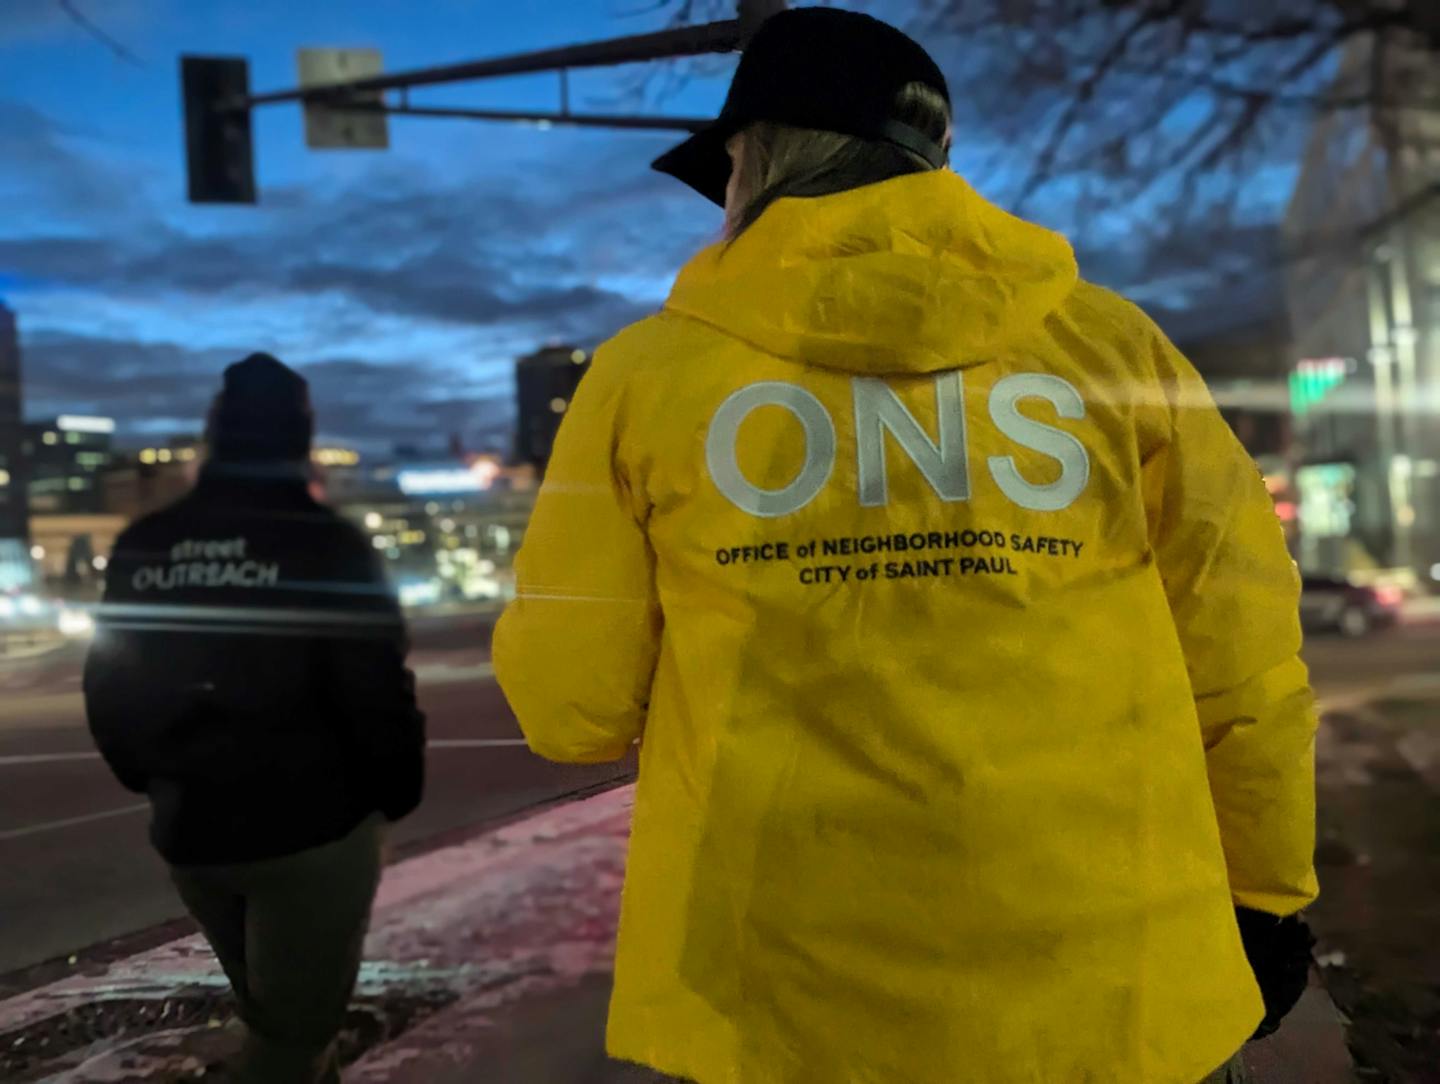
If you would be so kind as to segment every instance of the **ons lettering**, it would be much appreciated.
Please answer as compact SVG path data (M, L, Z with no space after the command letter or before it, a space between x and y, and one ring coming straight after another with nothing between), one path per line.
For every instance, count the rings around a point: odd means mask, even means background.
M792 514L809 504L827 484L833 471L837 444L835 424L822 402L809 391L790 382L758 382L739 389L722 403L712 419L706 442L707 467L716 487L732 504L751 515L770 518ZM968 501L971 491L962 372L954 371L937 375L934 382L939 433L933 438L882 379L853 378L853 418L857 450L857 498L863 507L881 507L888 503L886 455L888 433L943 501ZM996 485L1016 505L1036 512L1066 509L1084 490L1089 480L1090 462L1086 449L1074 435L1021 414L1017 405L1027 397L1047 400L1061 419L1077 420L1086 417L1083 401L1073 385L1054 375L1030 373L1005 376L992 387L988 403L989 417L1000 433L1016 444L1054 459L1060 466L1059 478L1047 483L1031 482L1022 475L1012 455L989 456L986 465ZM751 412L763 406L781 406L798 420L805 438L804 463L794 479L780 489L763 489L747 479L739 467L737 448L738 431Z

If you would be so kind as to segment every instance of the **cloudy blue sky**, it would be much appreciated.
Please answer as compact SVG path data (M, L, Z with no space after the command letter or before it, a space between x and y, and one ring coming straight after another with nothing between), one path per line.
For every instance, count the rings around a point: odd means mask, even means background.
M460 432L470 440L501 439L509 422L512 359L550 339L594 344L660 304L679 265L721 226L717 210L646 166L676 136L427 120L393 119L387 152L313 152L304 148L300 109L284 104L256 112L255 139L260 202L256 207L194 207L185 202L177 63L180 53L245 54L255 90L293 85L297 46L377 45L391 71L656 29L659 22L638 0L351 0L344 4L288 0L73 0L136 58L120 58L66 17L56 0L3 0L0 4L0 294L21 320L29 417L88 411L115 416L127 441L195 429L223 365L253 348L267 350L298 366L312 382L322 434L372 449ZM430 89L413 97L420 103L552 108L558 98L553 75ZM726 63L714 64L664 101L627 104L693 115L714 113L723 97ZM635 70L578 74L571 82L576 105L611 106ZM957 168L986 149L973 140L956 149ZM1063 209L1052 203L1034 213L1063 227ZM1100 255L1098 277L1125 265Z

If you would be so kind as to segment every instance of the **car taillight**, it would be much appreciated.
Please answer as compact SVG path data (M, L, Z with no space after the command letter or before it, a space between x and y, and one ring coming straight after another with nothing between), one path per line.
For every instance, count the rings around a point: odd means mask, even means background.
M1392 608L1398 607L1403 603L1404 593L1399 587L1391 586L1384 586L1375 588L1375 595L1378 602L1385 607Z

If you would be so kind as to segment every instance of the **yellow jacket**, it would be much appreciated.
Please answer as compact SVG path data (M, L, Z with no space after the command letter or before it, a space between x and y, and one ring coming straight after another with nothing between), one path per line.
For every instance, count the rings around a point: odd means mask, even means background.
M985 202L955 174L935 171L818 199L782 199L732 246L704 250L683 271L664 310L600 349L563 426L518 564L518 596L495 633L495 670L534 751L558 761L607 761L644 737L609 1031L611 1053L705 1084L947 1084L994 1081L1195 1083L1239 1048L1263 1013L1239 940L1231 902L1286 915L1313 899L1313 704L1299 650L1298 579L1262 481L1192 368L1136 307L1079 279L1068 243Z

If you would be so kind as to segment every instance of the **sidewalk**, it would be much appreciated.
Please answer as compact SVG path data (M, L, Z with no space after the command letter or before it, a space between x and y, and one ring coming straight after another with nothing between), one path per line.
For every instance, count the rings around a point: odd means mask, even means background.
M650 1079L643 1071L611 1062L603 1054L604 1020L633 790L629 785L542 811L518 822L389 867L382 885L352 1019L345 1036L348 1084L638 1084ZM0 1002L0 1078L17 1082L46 1080L91 1084L204 1078L207 1046L228 1012L223 980L203 942L194 935ZM1248 1051L1260 1084L1334 1084L1351 1080L1341 1022L1323 991L1316 987L1278 1035Z

